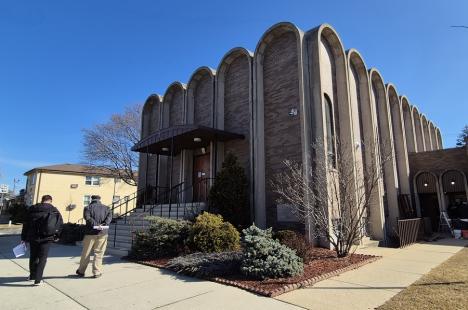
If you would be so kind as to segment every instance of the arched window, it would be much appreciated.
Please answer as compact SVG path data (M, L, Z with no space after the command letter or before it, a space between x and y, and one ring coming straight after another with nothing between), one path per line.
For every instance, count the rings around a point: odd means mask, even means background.
M325 105L326 123L327 145L327 149L328 163L331 168L336 168L336 151L335 130L333 108L332 102L327 94L325 94Z

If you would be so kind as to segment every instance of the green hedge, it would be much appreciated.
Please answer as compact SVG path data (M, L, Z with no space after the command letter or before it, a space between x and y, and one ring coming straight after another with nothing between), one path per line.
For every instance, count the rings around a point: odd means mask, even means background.
M240 249L240 234L233 225L228 222L224 222L222 216L205 212L199 215L198 215L190 231L189 243L192 250L198 252L208 252L206 253L214 252L235 251Z
M176 220L153 216L145 218L150 222L150 227L147 231L137 232L133 246L129 256L135 259L153 259L163 257L168 257L188 252L188 249L186 244L191 226L191 222L180 220Z
M7 212L9 213L11 222L17 224L22 224L26 220L28 211L27 207L23 204L14 204L9 207L8 206Z

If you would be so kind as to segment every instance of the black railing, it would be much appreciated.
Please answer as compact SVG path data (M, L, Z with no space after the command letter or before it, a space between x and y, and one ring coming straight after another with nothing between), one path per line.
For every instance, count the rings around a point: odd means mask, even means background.
M405 247L417 242L417 241L422 239L424 232L422 218L414 218L412 219L404 219L398 220L398 230L399 244L400 248Z
M158 193L158 191L166 187L151 188L152 191L156 190L157 195L153 196L154 199L144 201L147 203L138 203L137 199L142 199L141 194L145 196L148 194L144 191L141 193L141 190L125 198L124 201L112 208L112 212L114 225L114 238L113 243L115 248L116 244L117 229L118 223L116 219L123 219L126 225L128 214L134 211L135 209L143 207L143 212L148 211L150 215L154 215L156 206L160 208L159 216L163 217L163 206L164 204L168 205L168 217L171 217L172 213L172 208L174 207L176 211L175 218L179 219L180 214L186 219L187 213L187 204L190 204L191 211L197 207L197 211L202 203L206 203L208 208L209 208L208 198L210 189L214 179L212 178L204 178L197 181L191 186L183 187L187 183L183 182L177 184L165 191ZM182 204L184 205L183 214L178 213ZM117 217L115 215L115 209L120 211ZM191 215L195 215L196 211L194 211ZM123 207L125 212L121 212ZM147 202L151 202L149 206Z

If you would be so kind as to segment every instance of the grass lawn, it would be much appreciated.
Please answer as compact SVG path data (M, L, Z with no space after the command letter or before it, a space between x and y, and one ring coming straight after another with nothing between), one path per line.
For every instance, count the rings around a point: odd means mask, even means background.
M378 309L380 310L401 309L468 309L468 248L464 248L455 255L429 272L416 282L396 295Z

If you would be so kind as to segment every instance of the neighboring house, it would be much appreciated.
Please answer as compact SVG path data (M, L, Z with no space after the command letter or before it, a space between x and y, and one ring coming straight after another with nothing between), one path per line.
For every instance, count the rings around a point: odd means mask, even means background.
M28 171L24 174L27 178L25 197L25 203L29 206L40 202L42 196L48 194L53 197L53 204L61 212L65 222L81 222L83 215L83 209L90 203L92 195L100 195L103 204L111 206L113 202L122 201L125 197L136 193L137 187L129 185L122 180L105 169L73 164L62 164L42 167L38 167Z
M318 159L330 174L335 170L337 140L342 145L350 145L348 154L357 164L356 175L364 173L357 167L378 165L382 153L393 154L392 159L385 167L384 177L371 201L369 213L370 237L379 240L395 234L398 219L403 217L401 210L416 207L410 198L411 190L408 152L421 152L442 149L441 131L404 96L398 93L394 85L385 81L377 69L367 67L358 51L345 48L335 30L326 24L304 32L291 23L274 24L260 39L254 53L240 47L231 50L222 58L216 70L203 66L194 71L187 84L175 82L169 85L163 96L151 95L143 107L141 141L132 149L141 153L139 169L139 189L159 193L172 188L170 203L206 200L206 180L211 180L221 168L225 154L231 151L237 156L249 179L252 219L260 227L286 227L296 223L286 206L277 204L277 198L270 189L269 182L274 175L282 171L284 159L297 161L308 169L313 155L311 145L318 142L327 150ZM378 147L374 141L385 142Z

